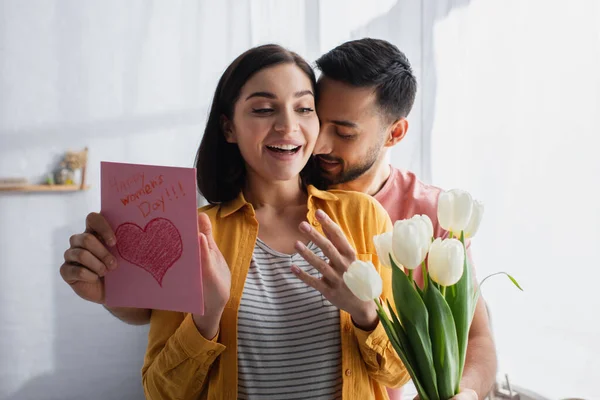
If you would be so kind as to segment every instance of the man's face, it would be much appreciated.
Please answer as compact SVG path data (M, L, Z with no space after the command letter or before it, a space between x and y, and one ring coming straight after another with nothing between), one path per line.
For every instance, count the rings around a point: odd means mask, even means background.
M383 122L384 118L378 113L374 88L357 88L322 76L319 82L318 89L317 113L321 124L319 136L313 153L315 157L322 177L328 186L342 184L355 180L371 169L382 154L386 137L386 126Z

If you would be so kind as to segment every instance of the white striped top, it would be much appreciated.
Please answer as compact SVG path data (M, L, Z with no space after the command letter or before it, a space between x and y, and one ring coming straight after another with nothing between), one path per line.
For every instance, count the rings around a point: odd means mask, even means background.
M313 276L321 275L298 254L288 255L275 251L258 239L245 283L238 315L238 399L341 399L342 389L341 345L339 311L317 291L301 282L290 270L292 263ZM327 260L321 250L310 242L308 248L321 258Z

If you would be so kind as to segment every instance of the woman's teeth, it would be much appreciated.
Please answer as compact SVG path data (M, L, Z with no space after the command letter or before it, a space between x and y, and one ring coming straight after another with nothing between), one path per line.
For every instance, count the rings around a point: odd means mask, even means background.
M300 148L302 146L298 146L289 144L283 144L279 145L267 145L267 148L274 151L281 152L289 152L293 153L297 152Z

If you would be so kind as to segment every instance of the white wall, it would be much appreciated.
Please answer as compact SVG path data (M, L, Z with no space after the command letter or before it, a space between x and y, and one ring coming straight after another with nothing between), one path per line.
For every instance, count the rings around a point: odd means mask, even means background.
M473 244L480 276L507 269L517 276L525 289L523 293L513 289L508 281L496 278L483 290L491 307L502 371L508 372L514 383L531 388L551 398L578 397L588 399L600 398L598 379L600 375L600 323L597 318L600 301L596 289L600 274L594 255L600 241L600 207L598 202L600 98L600 2L593 0L553 1L536 0L495 2L474 0L469 7L454 12L434 27L434 51L436 55L438 89L432 135L432 160L433 181L446 187L464 187L486 202L488 208L481 230Z
M146 344L147 327L130 327L117 321L100 307L80 300L59 277L58 269L70 235L83 230L85 214L99 209L99 161L106 160L185 166L191 166L201 137L206 111L219 75L234 55L250 46L247 5L239 2L234 13L227 2L209 6L201 2L89 1L28 1L0 1L0 176L23 176L36 180L45 175L65 150L89 147L89 191L69 194L0 194L0 399L143 399L140 371ZM233 25L237 31L236 40L229 40Z

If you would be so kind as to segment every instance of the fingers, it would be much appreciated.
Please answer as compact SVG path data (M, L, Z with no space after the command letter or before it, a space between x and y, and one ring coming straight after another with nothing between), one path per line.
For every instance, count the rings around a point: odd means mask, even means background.
M65 251L64 256L65 263L71 264L77 268L84 268L99 276L99 277L103 277L107 274L108 270L107 266L90 252L88 250L81 248L70 248Z
M313 288L321 293L325 295L327 289L326 285L322 280L308 274L295 265L292 265L291 270L299 279L307 285Z
M64 281L71 285L80 282L94 283L100 279L98 275L84 267L75 265L74 264L64 263L60 268L60 273Z
M64 256L65 261L60 268L60 273L63 279L72 286L82 286L77 283L96 283L111 270L117 267L116 259L105 246L114 246L116 243L116 237L109 224L103 216L97 213L90 213L86 218L86 229L84 233L74 235L69 239L70 247L65 251Z
M96 263L99 262L103 264L103 267L111 270L116 268L117 263L115 258L99 239L93 233L84 233L71 236L70 241L71 248L67 251L76 249L87 250L90 254L78 252L72 253L69 255L73 258L77 257L81 257L80 261L76 259L67 260L65 252L65 261L77 262L97 272L102 268Z
M317 210L316 215L317 220L320 222L324 233L341 255L352 260L353 261L356 257L356 253L348 241L340 227L322 210Z
M338 275L329 264L319 257L303 244L303 243L299 241L295 243L295 248L302 257L318 271L322 274L323 278L324 278L331 283L335 283L340 280Z
M101 214L97 213L90 213L86 218L86 233L93 233L98 235L104 243L111 247L116 244L116 237L113 231L108 222Z
M208 247L211 249L216 249L217 247L212 234L212 227L210 219L207 214L201 212L198 216L198 222L199 232L205 235L208 242Z
M199 236L200 261L201 261L203 280L203 285L210 284L215 281L220 279L219 276L218 261L215 261L214 257L215 253L210 249L209 240L205 234L201 233L200 232Z
M346 269L346 263L338 250L329 239L324 236L319 232L311 227L307 222L303 222L299 225L299 229L315 244L322 250L325 256L327 256L330 261L332 266L339 272L344 272Z
M205 234L200 233L198 238L199 242L201 264L203 268L203 273L206 269L206 273L210 269L211 263L210 251L207 238Z

